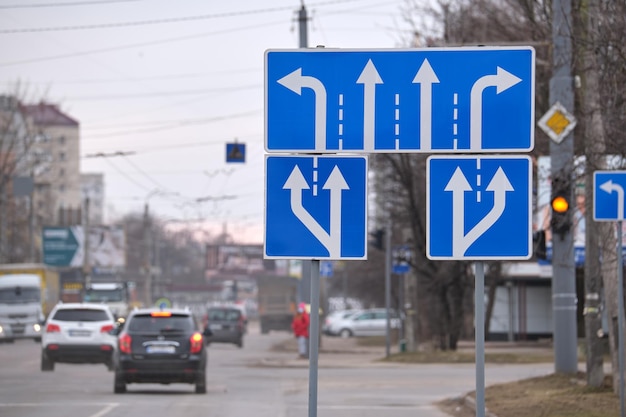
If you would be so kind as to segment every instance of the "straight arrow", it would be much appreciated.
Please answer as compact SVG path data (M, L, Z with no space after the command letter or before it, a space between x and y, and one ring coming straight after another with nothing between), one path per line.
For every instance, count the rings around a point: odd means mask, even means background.
M383 84L382 80L371 59L370 58L365 66L356 83L364 85L364 120L363 143L363 150L368 151L374 151L375 127L375 89L377 84Z
M421 85L420 94L420 150L432 150L432 84L438 83L440 82L428 60L426 58L415 76L413 82Z
M331 257L338 258L341 256L341 224L342 202L342 191L350 189L339 168L335 166L323 187L324 190L330 190L330 239L328 249Z
M452 193L453 204L452 223L452 241L453 257L463 257L465 250L463 247L464 233L464 223L465 211L464 202L465 192L473 190L459 166L457 167L448 183L444 189L444 191L451 191Z
M315 146L314 150L321 151L326 151L326 130L327 108L327 97L325 88L321 81L314 77L302 75L302 67L285 76L277 81L280 84L299 95L302 93L302 88L309 88L313 90L315 94Z

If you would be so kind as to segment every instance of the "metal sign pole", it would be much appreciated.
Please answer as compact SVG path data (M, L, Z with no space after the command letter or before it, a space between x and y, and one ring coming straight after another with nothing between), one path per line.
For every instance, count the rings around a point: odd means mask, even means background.
M310 298L311 302L310 306L309 351L309 417L317 417L317 395L318 373L319 329L319 301L320 293L319 289L320 273L320 260L311 260L310 285L311 291Z
M485 325L484 296L484 265L482 262L475 263L475 351L476 373L476 417L485 417L485 373L484 369L485 363L484 355Z
M624 390L624 300L623 277L623 262L622 223L621 219L617 221L617 254L618 282L618 353L619 375L620 416L625 417Z

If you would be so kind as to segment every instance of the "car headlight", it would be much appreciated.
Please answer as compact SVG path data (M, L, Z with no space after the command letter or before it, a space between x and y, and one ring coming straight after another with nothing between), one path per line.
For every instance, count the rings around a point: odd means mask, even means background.
M35 332L40 332L41 330L41 325L37 323L33 325L33 328Z
M4 331L1 325L0 327L0 335L3 334Z

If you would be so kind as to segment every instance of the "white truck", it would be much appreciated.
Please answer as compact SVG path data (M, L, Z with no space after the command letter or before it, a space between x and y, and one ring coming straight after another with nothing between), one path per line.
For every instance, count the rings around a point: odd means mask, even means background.
M96 283L92 283L86 286L83 299L85 302L98 303L103 303L109 306L111 311L117 320L124 320L130 311L130 302L128 294L127 285L121 282L100 282Z
M42 284L40 276L36 274L12 274L0 276L0 326L3 330L0 334L0 341L12 342L16 339L32 338L38 343L41 339L42 327L45 317L42 307Z

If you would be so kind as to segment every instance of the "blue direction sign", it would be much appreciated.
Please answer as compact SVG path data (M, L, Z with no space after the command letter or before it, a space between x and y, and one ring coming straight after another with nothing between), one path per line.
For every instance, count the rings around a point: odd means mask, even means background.
M367 197L367 156L344 156L340 157L299 155L300 156L266 155L265 238L264 257L270 259L326 259L330 260L351 259L366 259L367 213L366 207Z
M530 157L524 156L484 155L486 156L429 157L427 167L427 256L431 259L472 260L518 260L531 258L532 250L531 194L532 174Z
M624 208L625 204L626 176L626 171L594 171L594 210L593 214L596 221L621 221L625 220Z
M532 47L506 48L476 47L467 48L390 49L384 50L331 50L324 49L268 50L265 55L265 139L267 152L323 153L328 152L403 153L412 152L439 153L462 152L525 152L534 148L534 81L535 53Z

